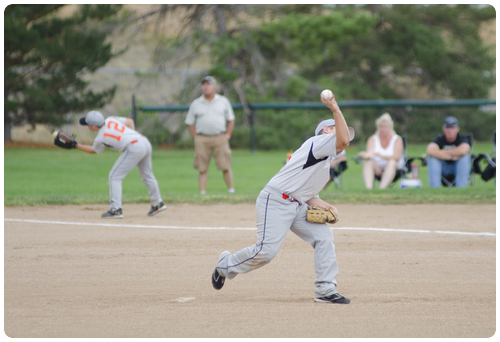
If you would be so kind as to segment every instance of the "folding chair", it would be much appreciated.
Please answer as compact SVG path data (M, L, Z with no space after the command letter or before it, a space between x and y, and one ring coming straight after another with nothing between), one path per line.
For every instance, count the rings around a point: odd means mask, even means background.
M335 167L330 169L330 176L335 185L336 189L337 188L343 189L343 179L342 175L343 173L348 167L347 161L346 160L338 163ZM328 182L327 185L329 184Z
M471 168L469 172L469 176L468 183L471 187L475 184L474 173L473 165L474 159L477 157L474 155L473 148L473 134L471 133L467 133L466 138L470 146L470 149L469 154L471 158ZM448 187L454 187L456 183L456 180L454 175L442 175L441 180L442 185Z

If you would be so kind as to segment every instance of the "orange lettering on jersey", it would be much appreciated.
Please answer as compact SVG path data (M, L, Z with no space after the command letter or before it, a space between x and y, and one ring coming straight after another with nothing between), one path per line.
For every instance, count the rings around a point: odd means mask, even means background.
M114 125L114 129L119 132L122 133L124 132L125 128L125 126L121 125L117 122L113 121L109 121L107 125L107 128L111 129L111 125ZM120 127L122 128L119 128Z
M115 139L119 141L121 140L121 136L114 135L106 133L104 133L103 136L105 137L109 137Z

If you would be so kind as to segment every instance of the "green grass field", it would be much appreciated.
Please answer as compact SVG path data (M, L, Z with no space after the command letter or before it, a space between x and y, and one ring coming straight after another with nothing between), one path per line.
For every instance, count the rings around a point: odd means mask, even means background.
M77 150L10 148L4 150L4 205L97 204L109 202L108 173L120 153L108 150L99 155L90 155ZM197 172L192 166L194 150L163 150L155 149L153 155L153 167L165 203L184 203L211 204L221 202L235 203L254 202L259 192L270 179L284 164L288 151L259 151L252 153L247 150L233 150L233 170L236 194L228 194L220 172L216 170L213 159L209 171L209 178L206 195L200 195L198 189ZM332 203L372 203L387 204L448 203L488 204L496 203L496 191L495 180L485 182L476 174L474 186L463 189L451 188L430 189L428 185L427 168L420 168L420 175L425 187L417 189L401 189L396 185L390 189L369 191L364 189L361 173L361 167L352 158L364 147L360 145L347 148L348 168L343 177L343 189L337 189L333 183L319 195L325 200ZM149 196L138 172L135 168L125 179L123 185L123 203L149 203ZM474 148L475 153L491 153L493 148L492 143L475 143ZM425 145L415 145L408 148L408 156L419 156L425 152Z

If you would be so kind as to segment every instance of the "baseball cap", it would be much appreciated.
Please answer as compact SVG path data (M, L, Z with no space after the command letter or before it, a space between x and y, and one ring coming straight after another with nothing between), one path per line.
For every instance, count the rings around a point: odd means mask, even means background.
M450 116L446 118L443 124L443 127L458 127L458 120L454 117Z
M335 126L335 120L333 119L326 119L328 120L324 120L319 123L315 130L315 134L316 136L323 130L324 126ZM353 126L349 126L348 124L348 128L350 137L350 141L352 141L354 139L355 135L355 130Z
M105 121L103 116L100 112L96 111L89 111L86 116L81 118L80 120L80 124L83 125L89 125L96 126L100 127L100 126L104 125Z
M202 85L204 82L208 82L214 85L217 85L216 79L214 77L210 76L208 76L204 77L201 81Z

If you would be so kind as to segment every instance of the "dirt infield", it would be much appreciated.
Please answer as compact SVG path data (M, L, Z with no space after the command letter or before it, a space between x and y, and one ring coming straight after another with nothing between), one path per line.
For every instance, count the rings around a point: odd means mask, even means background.
M4 333L10 337L193 337L287 337L449 337L491 337L496 332L496 236L495 205L414 205L410 206L338 205L341 221L333 227L339 266L338 291L352 300L350 306L313 303L314 287L313 248L290 232L278 255L269 265L231 280L218 292L211 287L210 277L221 250L235 252L256 242L254 204L200 206L194 205L171 205L165 212L147 218L148 205L124 205L124 220L102 220L99 215L108 209L101 205L28 207L4 207ZM187 229L200 226L207 229Z

